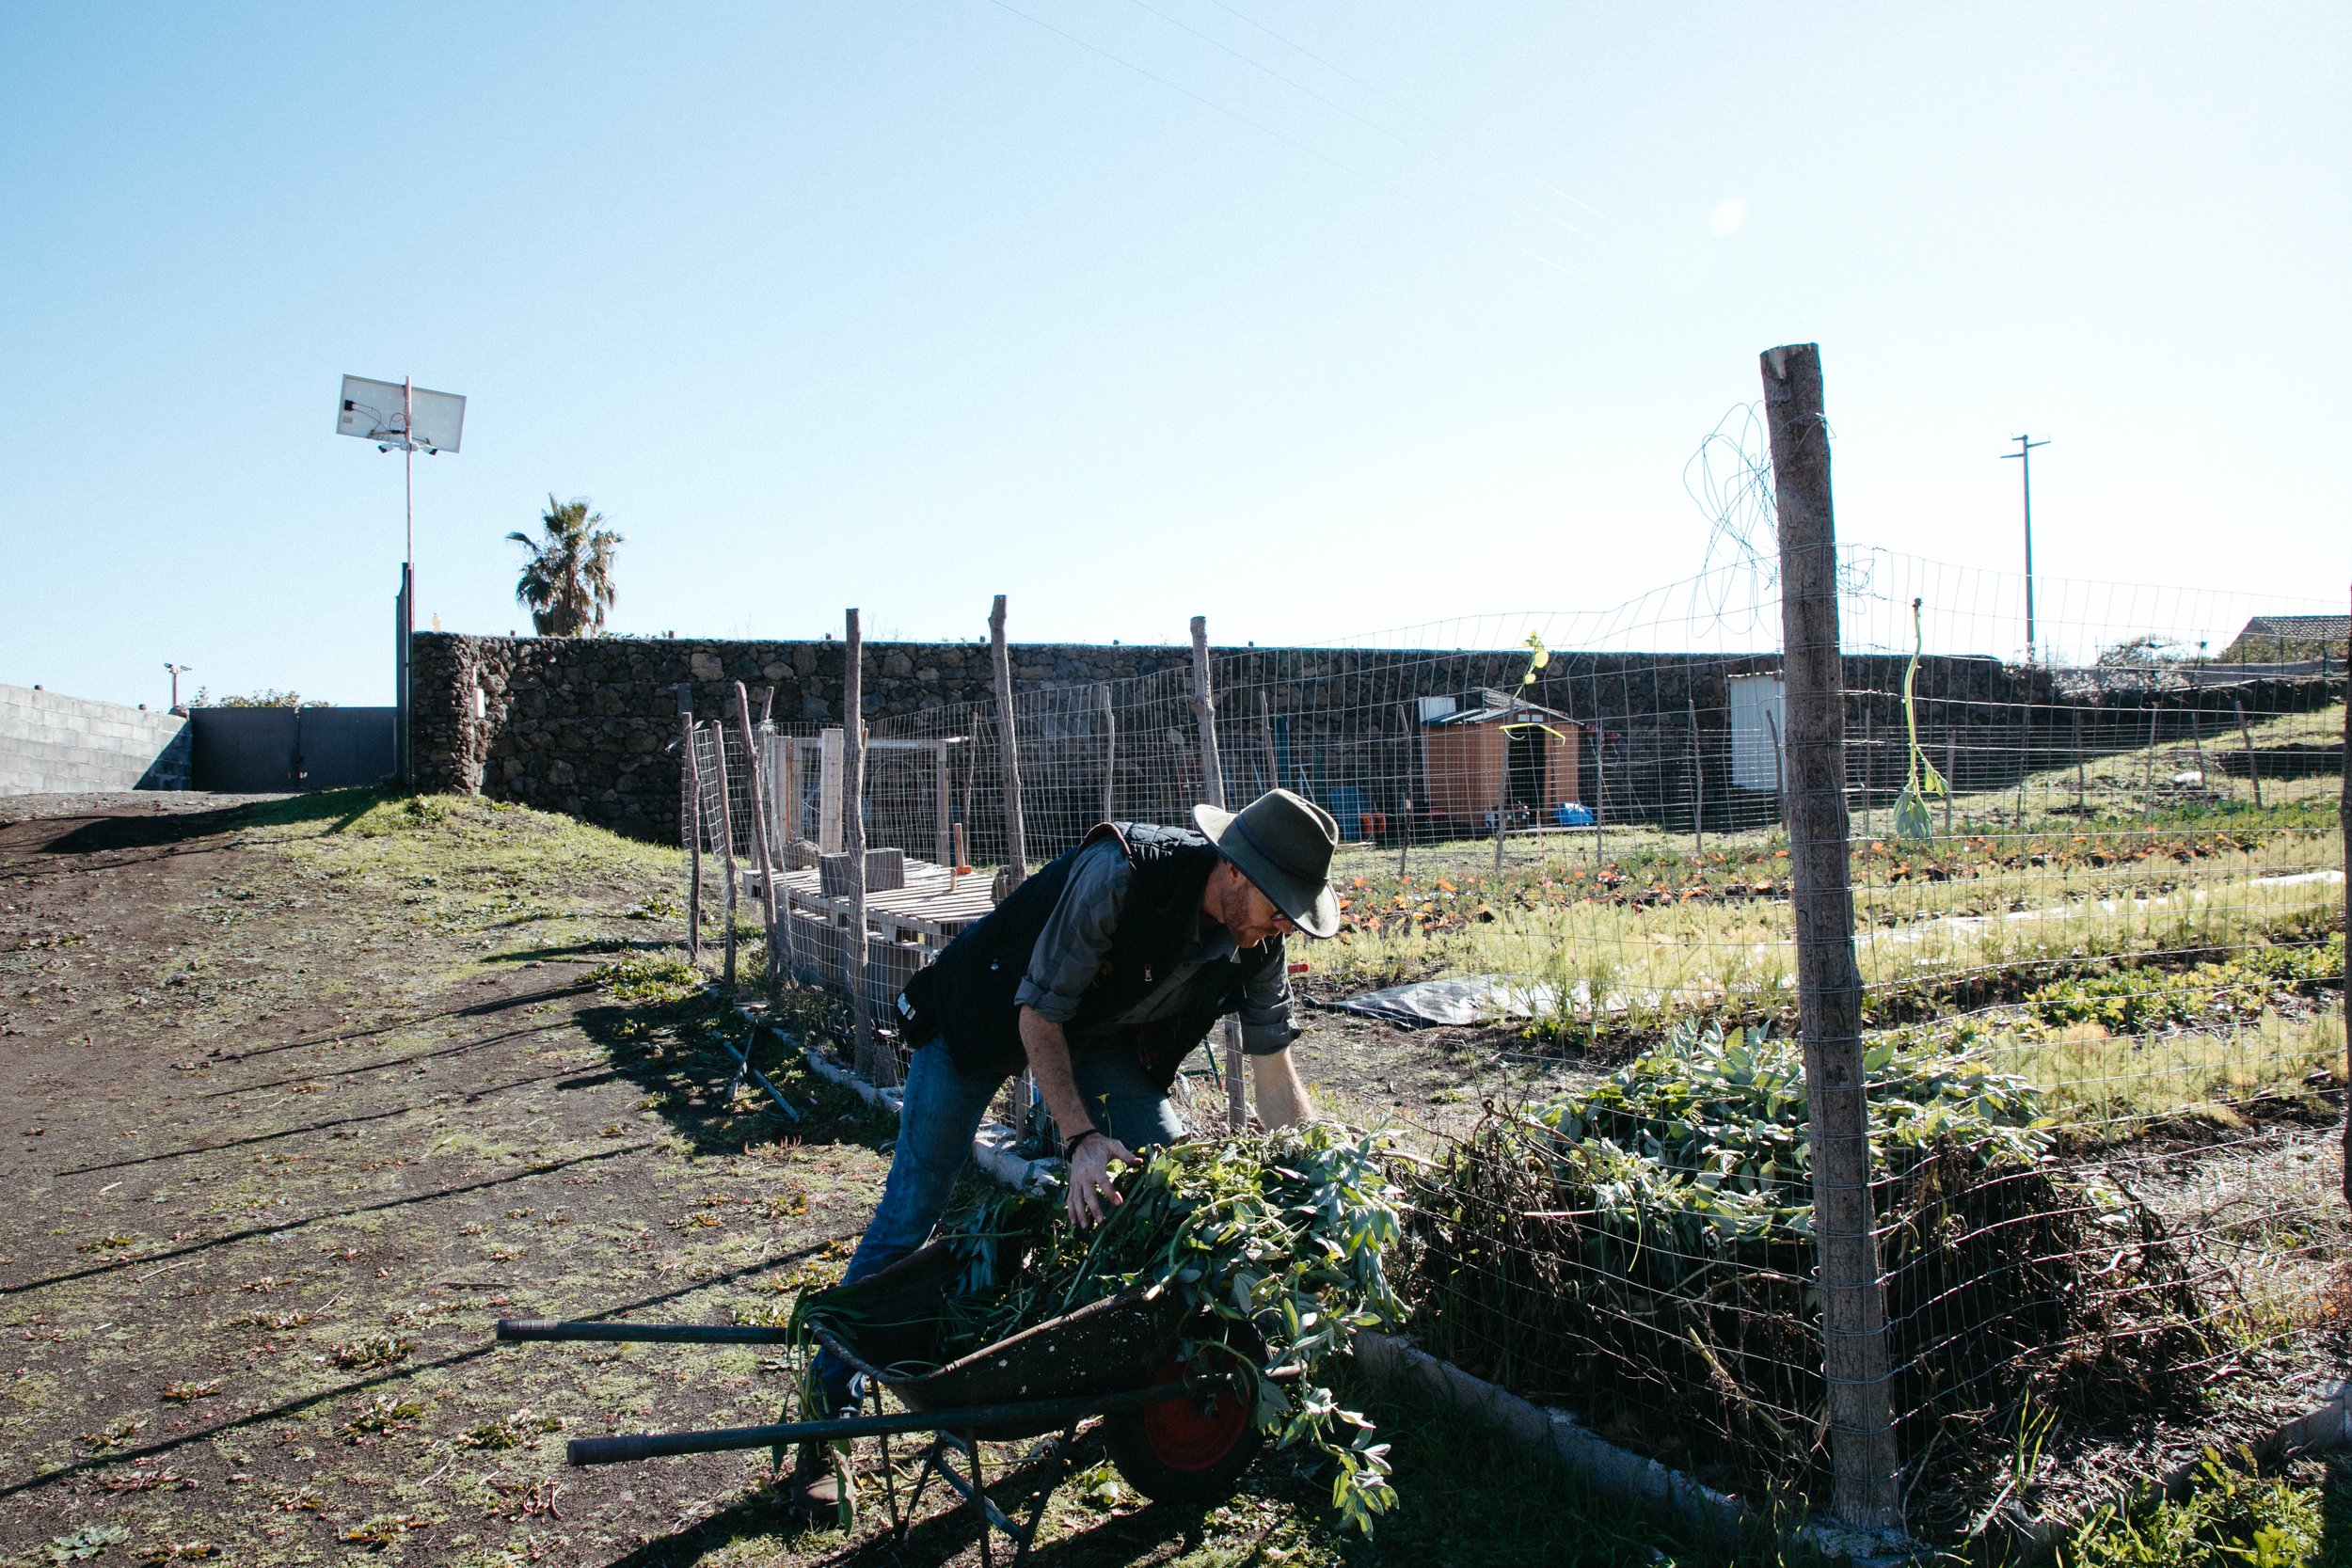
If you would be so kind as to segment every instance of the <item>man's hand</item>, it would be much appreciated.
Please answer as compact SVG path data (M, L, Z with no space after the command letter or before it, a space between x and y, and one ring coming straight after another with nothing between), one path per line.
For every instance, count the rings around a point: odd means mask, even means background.
M1107 1167L1114 1161L1134 1164L1137 1156L1106 1132L1098 1132L1085 1139L1070 1158L1066 1196L1067 1211L1073 1225L1084 1229L1102 1220L1121 1200L1110 1185Z

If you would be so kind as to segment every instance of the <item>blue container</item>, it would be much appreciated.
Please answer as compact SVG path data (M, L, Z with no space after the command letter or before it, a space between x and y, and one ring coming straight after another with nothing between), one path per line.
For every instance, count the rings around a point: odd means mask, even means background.
M1556 824L1563 827L1592 826L1595 821L1594 814L1589 808L1580 803L1565 802L1556 807L1553 816Z

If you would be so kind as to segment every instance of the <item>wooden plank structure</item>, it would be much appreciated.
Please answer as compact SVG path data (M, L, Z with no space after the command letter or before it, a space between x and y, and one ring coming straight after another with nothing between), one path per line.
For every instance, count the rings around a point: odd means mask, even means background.
M1552 807L1580 800L1579 773L1581 729L1570 716L1490 689L1453 712L1422 721L1421 732L1424 788L1431 816L1454 824L1494 828L1497 814L1515 804L1524 808L1531 821L1543 822Z
M905 860L905 885L884 890L870 887L864 896L868 1003L879 1019L894 1016L897 994L914 971L993 908L987 880L975 877L956 877L951 867L912 858ZM850 978L850 898L825 893L821 868L789 871L777 879L778 902L794 925L794 972L800 981L848 990ZM755 870L746 870L746 884L764 893Z

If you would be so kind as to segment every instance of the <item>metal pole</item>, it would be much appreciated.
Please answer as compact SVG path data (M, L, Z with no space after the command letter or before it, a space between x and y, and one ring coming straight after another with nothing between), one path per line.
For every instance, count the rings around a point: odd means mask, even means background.
M2034 441L2026 434L2011 438L2021 446L2018 452L2003 454L2004 460L2020 460L2023 493L2026 597L2026 664L2031 665L2036 659L2036 634L2030 506L2030 450L2050 444L2048 440Z
M1873 1219L1862 1042L1862 979L1855 960L1843 757L1843 682L1829 443L1818 346L1801 343L1769 350L1761 357L1780 534L1784 654L1788 670L1788 761L1793 785L1789 815L1801 1029L1811 1146L1834 1512L1845 1523L1867 1528L1900 1528L1901 1485L1891 1404L1891 1370Z

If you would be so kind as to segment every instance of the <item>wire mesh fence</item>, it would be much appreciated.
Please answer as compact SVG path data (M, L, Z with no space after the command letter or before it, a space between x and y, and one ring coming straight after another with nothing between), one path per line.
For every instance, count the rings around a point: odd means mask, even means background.
M1225 798L1238 804L1279 784L1324 805L1341 827L1342 936L1298 948L1303 1053L1327 1110L1395 1130L1413 1200L1407 1260L1419 1338L1432 1350L1708 1480L1827 1501L1835 1451L1791 894L1789 707L1777 577L1751 559L1602 613L1487 616L1308 648L1224 650L1203 694L1183 670L1113 683L1016 687L1011 715L1024 843L1009 843L1003 713L980 702L874 720L859 803L870 846L899 852L910 869L868 940L903 947L884 988L984 911L1002 863L1043 863L1106 819L1184 822L1208 793L1200 727L1213 711ZM2352 1346L2352 1236L2342 1194L2344 651L2322 642L2303 660L2224 659L2244 624L2313 608L2209 592L2042 579L2035 584L2037 661L2026 663L2022 580L1877 550L1839 554L1841 760L1886 1387L1904 1514L1931 1532L1964 1535L2255 1434L2309 1402ZM771 844L810 887L799 974L827 978L820 862L841 844L839 743L814 725L762 732ZM1353 1053L1381 1017L1429 1026L1385 1055L1529 1067L1532 1096L1408 1095ZM703 854L752 864L749 770L735 736L694 731ZM1196 1128L1222 1125L1220 1066L1205 1055L1181 1088Z

